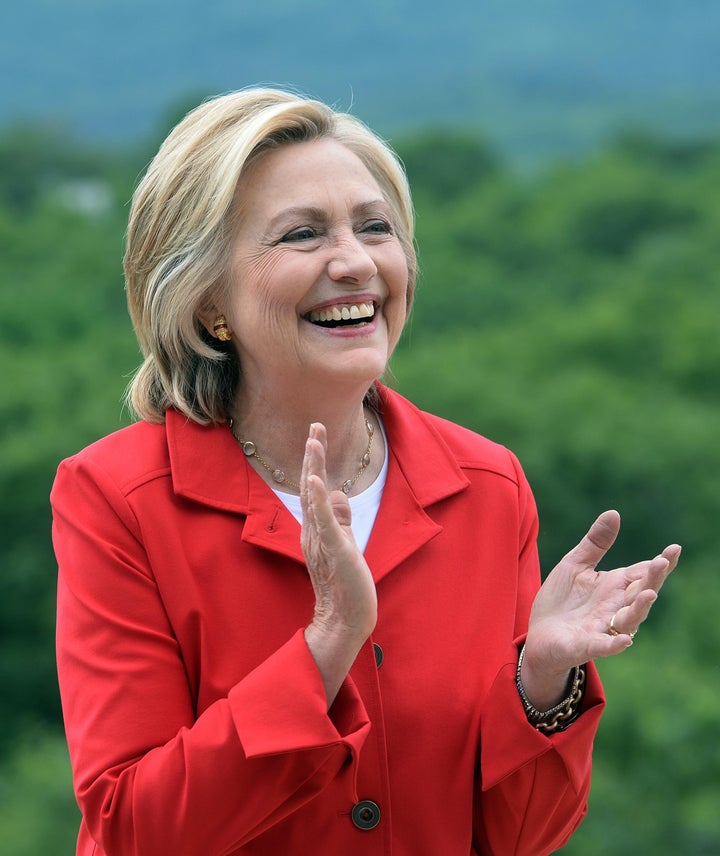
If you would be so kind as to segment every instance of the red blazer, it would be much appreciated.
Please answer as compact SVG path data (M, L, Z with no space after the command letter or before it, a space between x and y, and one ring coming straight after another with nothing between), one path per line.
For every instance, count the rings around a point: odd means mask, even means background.
M518 649L539 580L536 511L530 490L515 457L504 448L458 426L419 411L395 393L381 388L381 410L389 441L388 481L365 556L377 582L380 620L327 713L323 685L302 633L312 616L313 594L300 549L299 525L248 463L226 426L200 427L171 410L164 425L139 423L109 436L61 464L53 490L54 540L59 567L57 646L59 678L76 792L83 816L77 854L212 856L231 854L443 856L545 854L563 845L586 812L593 737L604 701L596 672L591 666L583 714L566 732L547 738L527 723L514 683ZM363 799L375 803L358 821L374 828L356 827L352 808Z

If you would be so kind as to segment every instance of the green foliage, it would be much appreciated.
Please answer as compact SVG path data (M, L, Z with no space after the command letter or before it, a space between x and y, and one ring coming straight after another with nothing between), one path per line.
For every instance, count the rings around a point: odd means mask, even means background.
M70 854L74 852L80 817L73 795L71 777L67 751L62 733L57 730L53 732L28 733L6 758L0 769L0 839L3 843L3 852L17 856L38 856L42 854Z
M402 159L412 188L416 189L416 204L420 194L434 204L447 204L455 200L464 193L469 185L476 185L500 169L499 158L490 148L476 137L464 131L434 130L418 135L407 141L402 149Z
M37 137L11 138L19 151L25 138L28 174L53 177L51 182L35 188L22 206L9 199L0 213L0 371L6 380L0 389L3 453L0 457L0 529L7 534L2 549L0 584L0 680L7 689L0 697L0 750L13 742L20 728L29 723L59 723L59 710L53 656L55 566L50 543L49 492L57 462L105 432L121 425L120 401L128 373L136 366L137 353L124 306L121 260L126 215L114 184L125 170L124 199L129 195L130 173L120 162L111 166L87 209L87 197L58 192L59 188L85 187L88 180L100 181L99 156L89 160L86 175L81 172L79 154L59 149L57 139L48 139L44 148ZM7 186L12 164L6 162L0 172L0 187Z
M481 432L517 451L534 488L541 515L541 555L546 570L579 538L599 510L618 507L624 528L607 562L618 565L653 554L671 540L684 544L683 567L669 583L631 652L600 665L610 702L598 737L590 814L565 853L711 854L720 851L717 706L718 594L715 578L720 510L719 401L720 213L713 188L720 186L720 145L712 142L670 143L637 134L625 136L594 158L527 177L514 176L477 137L433 132L398 145L416 191L421 275L414 315L393 361L394 385L420 405ZM24 130L0 139L0 369L6 381L0 388L3 453L0 457L0 566L0 717L0 838L14 854L70 852L77 819L61 737L53 654L55 568L49 538L48 494L58 460L128 421L120 400L139 355L125 310L121 264L126 205L143 158L78 152L58 140Z
M110 180L115 165L111 156L93 149L87 149L70 142L69 138L56 127L19 127L8 130L0 139L0 203L6 210L23 213L31 211L40 200L56 191L60 185L79 180L86 182L96 179Z

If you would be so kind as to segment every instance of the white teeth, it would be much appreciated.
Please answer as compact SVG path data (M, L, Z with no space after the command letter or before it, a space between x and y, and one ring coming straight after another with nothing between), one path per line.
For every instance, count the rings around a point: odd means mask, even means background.
M365 318L372 318L374 315L374 304L362 302L355 304L348 304L341 306L334 306L311 311L308 318L312 322L323 322L347 320L357 320Z

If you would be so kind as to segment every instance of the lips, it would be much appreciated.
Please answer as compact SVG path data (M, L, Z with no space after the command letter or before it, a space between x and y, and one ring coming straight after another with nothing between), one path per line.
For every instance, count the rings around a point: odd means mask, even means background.
M316 325L329 328L349 326L358 326L368 323L373 320L375 313L375 304L369 300L356 303L350 303L336 304L310 311L306 316L307 320Z

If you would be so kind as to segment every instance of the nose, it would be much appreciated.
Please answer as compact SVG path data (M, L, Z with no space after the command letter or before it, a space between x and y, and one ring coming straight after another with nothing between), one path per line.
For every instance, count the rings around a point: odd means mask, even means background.
M333 248L331 257L328 263L328 274L333 281L346 281L358 284L365 283L374 277L378 271L376 264L366 248L356 235L351 235L340 238Z

